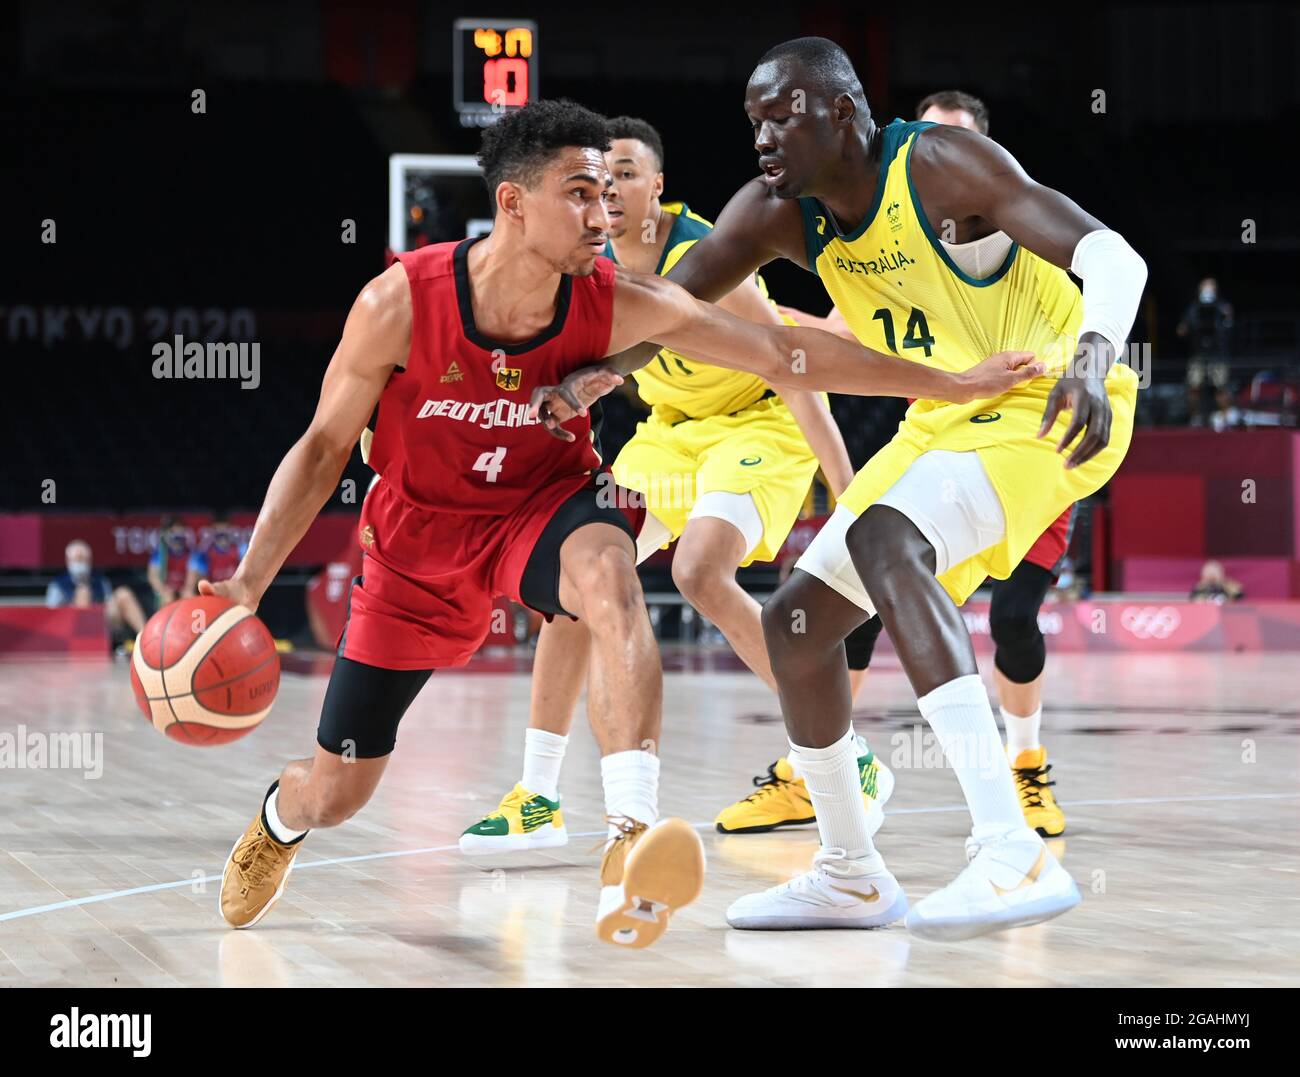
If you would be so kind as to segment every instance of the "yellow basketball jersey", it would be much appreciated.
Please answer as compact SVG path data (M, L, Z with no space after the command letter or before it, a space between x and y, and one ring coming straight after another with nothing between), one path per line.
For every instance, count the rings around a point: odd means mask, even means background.
M676 410L683 419L732 414L749 406L761 398L769 389L765 381L753 374L714 366L663 348L649 364L634 374L640 396L647 403L663 412L667 409ZM656 270L657 275L666 275L693 244L713 229L711 222L692 212L684 202L662 203L661 208L673 216L673 223ZM605 253L614 258L612 243ZM758 277L759 285L766 297L766 288Z
M922 208L911 179L910 155L919 135L933 123L895 121L884 129L881 171L874 202L861 225L848 235L840 233L830 212L815 198L800 198L808 261L856 336L866 347L950 371L965 370L993 353L1006 350L1029 350L1048 363L1048 375L1058 374L1074 355L1082 311L1082 294L1064 270L1013 243L1002 265L986 279L976 279L964 273L944 250ZM909 411L909 419L956 405L918 400ZM996 435L977 423L967 433L972 448ZM1042 398L1045 377L1011 392ZM1136 379L1131 369L1116 363L1111 377Z

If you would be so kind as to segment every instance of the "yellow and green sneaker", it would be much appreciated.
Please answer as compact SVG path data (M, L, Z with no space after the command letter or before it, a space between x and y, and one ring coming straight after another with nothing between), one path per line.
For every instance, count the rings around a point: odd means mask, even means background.
M554 802L518 784L502 799L497 809L464 831L459 840L459 847L467 856L558 847L567 844L567 834L558 797Z
M715 820L717 832L729 834L760 833L785 828L816 825L816 816L804 779L795 777L788 757L783 757L768 767L767 774L753 779L756 790L748 796L724 809ZM893 793L894 775L870 750L858 760L863 796L868 812L869 833L874 835L883 823L883 806Z

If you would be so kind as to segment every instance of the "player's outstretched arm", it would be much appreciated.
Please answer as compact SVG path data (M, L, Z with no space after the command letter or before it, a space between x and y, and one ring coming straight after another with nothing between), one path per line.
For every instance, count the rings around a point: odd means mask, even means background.
M325 373L316 412L307 430L283 458L272 479L246 553L234 577L222 583L200 582L200 593L221 595L255 610L263 593L337 486L344 467L394 368L405 364L410 345L411 311L405 271L399 262L364 287L350 311L340 343Z
M1005 149L981 135L954 126L929 128L916 144L911 164L914 181L925 188L930 212L955 220L979 218L1054 265L1071 269L1083 282L1083 314L1076 354L1048 398L1039 436L1046 436L1061 411L1071 411L1071 421L1058 443L1058 452L1079 439L1065 466L1072 469L1098 454L1109 441L1111 410L1105 387L1106 374L1124 347L1138 308L1147 273L1145 263L1126 241L1063 194L1033 181Z
M800 211L795 203L776 198L759 177L741 187L722 210L713 228L690 248L666 275L697 299L721 303L742 288L763 265L783 256L803 266L805 262ZM647 364L657 352L658 345L647 342L637 342L632 347L611 356L607 363L625 376Z
M698 298L713 301L732 294L763 265L782 256L804 265L801 216L796 204L775 198L760 177L744 185L731 199L708 234L694 244L666 275ZM622 341L606 353L605 363L571 373L560 385L535 388L530 404L532 413L540 417L546 430L561 440L573 440L560 424L586 412L588 406L631 374L651 362L661 345L643 339Z
M718 366L752 372L775 387L865 395L913 397L962 403L1000 395L1015 385L1043 373L1045 365L1028 352L1000 352L965 372L951 373L882 354L820 330L780 325L764 325L735 317L719 307L694 298L670 280L619 269L611 348L626 340L648 339Z

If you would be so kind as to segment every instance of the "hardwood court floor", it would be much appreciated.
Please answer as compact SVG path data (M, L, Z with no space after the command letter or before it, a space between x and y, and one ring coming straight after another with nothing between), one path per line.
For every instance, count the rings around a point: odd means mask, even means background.
M310 835L282 902L252 931L229 931L216 912L219 877L226 856L285 759L310 753L325 677L285 675L275 709L262 728L240 743L217 749L184 748L157 735L135 710L125 664L0 664L0 734L102 733L102 775L69 769L0 768L0 985L701 985L1294 985L1300 981L1300 932L1294 912L1300 877L1300 717L1293 654L1050 658L1045 735L1070 829L1052 845L1085 894L1081 907L1052 923L959 944L925 943L898 926L874 932L757 933L729 930L722 914L733 898L802 870L815 846L815 832L723 837L711 829L718 808L744 794L786 743L774 700L756 679L708 653L667 654L661 808L699 824L710 863L705 891L652 950L625 952L597 942L592 929L602 817L597 751L580 715L561 780L571 844L485 871L460 858L455 837L518 779L529 684L525 672L436 674L403 723L395 758L373 802L348 825ZM906 766L922 731L910 689L896 666L874 672L854 714L857 728L898 772L898 785L877 843L914 902L957 874L968 821L951 770Z

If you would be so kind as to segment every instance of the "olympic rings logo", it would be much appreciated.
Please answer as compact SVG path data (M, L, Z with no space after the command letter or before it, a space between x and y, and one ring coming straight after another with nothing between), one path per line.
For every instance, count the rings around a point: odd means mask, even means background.
M1124 608L1121 617L1121 625L1138 639L1168 639L1180 627L1181 617L1177 609L1171 606L1158 607L1150 606Z

